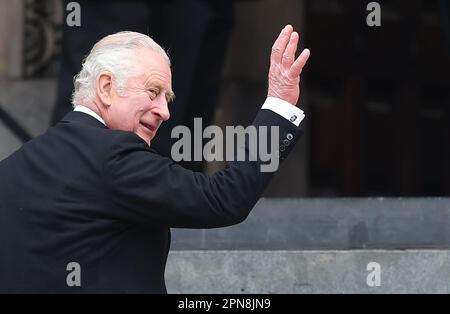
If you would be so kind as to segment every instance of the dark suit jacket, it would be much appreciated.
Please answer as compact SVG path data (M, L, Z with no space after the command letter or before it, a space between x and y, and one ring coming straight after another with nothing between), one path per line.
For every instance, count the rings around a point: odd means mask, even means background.
M231 162L222 170L211 176L186 170L167 158L161 157L136 135L130 132L110 130L89 115L79 112L70 112L64 119L45 133L22 146L19 150L0 163L0 292L43 292L70 293L74 292L129 293L165 293L164 271L170 243L170 228L211 228L233 225L244 220L263 192L273 173L260 173L260 161ZM301 134L301 130L287 120L268 110L260 110L254 122L255 126L280 126L280 143L287 138L290 143L280 154L281 161L285 158ZM81 268L81 287L69 287L65 281L71 270L65 269L70 262L77 262Z

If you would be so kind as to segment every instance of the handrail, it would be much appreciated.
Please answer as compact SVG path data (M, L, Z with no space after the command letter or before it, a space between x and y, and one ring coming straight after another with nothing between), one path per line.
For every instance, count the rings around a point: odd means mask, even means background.
M3 109L1 105L0 106L0 121L2 121L23 143L27 142L32 139L32 138L31 134L22 127L8 112Z

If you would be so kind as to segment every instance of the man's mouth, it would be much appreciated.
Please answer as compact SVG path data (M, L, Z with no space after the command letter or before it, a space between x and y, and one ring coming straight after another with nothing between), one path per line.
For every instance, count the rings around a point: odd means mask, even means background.
M140 122L140 124L150 132L153 133L156 131L156 128L152 126L151 125L146 123Z

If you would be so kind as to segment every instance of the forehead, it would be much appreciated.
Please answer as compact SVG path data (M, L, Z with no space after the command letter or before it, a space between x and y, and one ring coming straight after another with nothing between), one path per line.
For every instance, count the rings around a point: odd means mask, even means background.
M148 49L140 49L137 51L138 67L142 70L141 75L142 79L144 79L146 83L154 82L159 84L168 85L167 87L171 88L171 72L170 67L165 58L160 54L156 52L152 51Z

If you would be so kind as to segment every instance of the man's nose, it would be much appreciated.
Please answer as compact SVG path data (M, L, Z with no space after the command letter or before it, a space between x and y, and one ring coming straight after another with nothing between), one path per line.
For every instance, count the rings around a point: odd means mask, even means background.
M170 118L170 114L167 101L161 101L155 109L154 113L159 116L160 119L164 121L166 121Z

